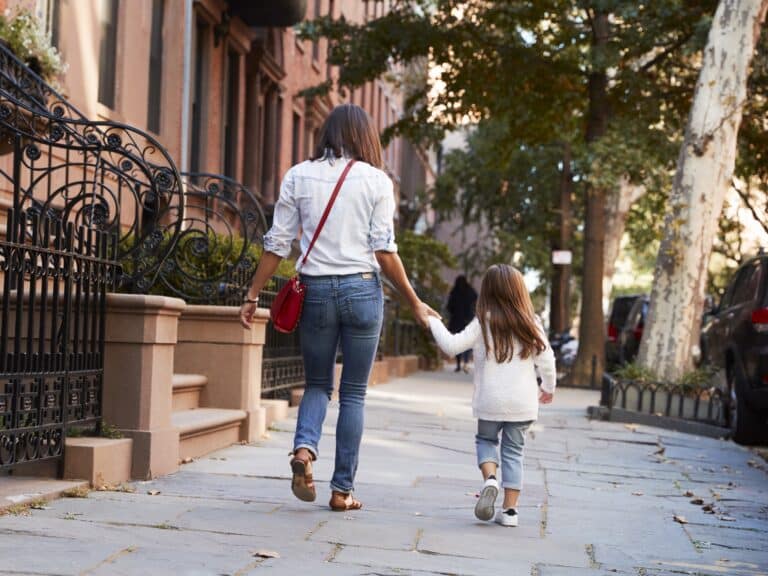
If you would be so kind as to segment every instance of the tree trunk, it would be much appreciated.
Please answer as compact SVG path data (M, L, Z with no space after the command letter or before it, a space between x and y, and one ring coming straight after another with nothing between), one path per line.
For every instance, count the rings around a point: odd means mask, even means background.
M605 189L586 185L583 273L582 278L582 304L579 329L579 347L577 357L569 378L569 384L576 386L598 385L602 379L605 352L604 348L605 332L602 301L603 262L605 230ZM607 75L605 69L596 67L590 74L588 83L589 105L586 142L593 142L605 135L609 117L609 107L607 91ZM601 53L606 49L609 38L609 28L608 13L596 12L592 18L593 43L592 48L596 55L593 62L604 60Z
M639 356L640 363L664 380L674 381L693 368L692 349L698 343L709 259L725 195L731 181L735 160L738 133L745 101L749 68L768 5L768 0L721 0L713 19L683 143L681 149L665 224L665 231L657 261L647 325Z
M622 177L617 191L607 200L606 209L604 260L603 277L603 312L607 313L609 307L616 264L620 252L620 248L629 212L632 206L636 202L645 194L646 190L644 186L632 184L626 177Z
M567 332L571 328L570 307L570 282L572 265L553 265L552 274L552 283L550 307L550 331L556 334ZM559 228L558 235L552 243L552 250L571 250L572 230L572 199L571 148L569 143L563 143L563 149L562 170L559 191Z

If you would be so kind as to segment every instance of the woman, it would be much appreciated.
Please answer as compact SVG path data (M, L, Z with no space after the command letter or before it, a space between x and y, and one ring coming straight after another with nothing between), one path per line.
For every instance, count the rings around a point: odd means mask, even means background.
M313 501L317 498L312 476L312 462L318 458L318 445L327 408L333 390L336 355L340 343L344 361L339 392L340 404L336 434L335 470L332 478L330 507L337 511L362 508L362 504L352 496L363 427L363 410L367 384L377 349L383 318L383 299L380 271L386 275L409 304L420 323L427 327L428 315L438 315L419 299L409 282L397 251L394 235L395 202L392 181L381 169L383 165L379 135L366 111L356 105L346 104L335 108L324 124L312 158L291 168L285 175L274 214L273 226L264 239L264 253L240 311L241 322L247 328L251 326L261 290L274 273L281 260L289 255L293 241L301 229L301 252L305 255L334 188L348 163L354 160L335 203L307 261L300 272L307 291L299 328L305 372L306 387L299 410L291 467L293 472L292 489L295 496L304 501Z
M477 300L477 294L467 280L465 276L459 275L456 279L449 296L446 308L449 314L449 321L448 328L450 332L455 334L460 332L475 318L475 308ZM471 351L468 350L461 353L456 356L456 367L455 372L462 371L462 359L464 363L464 369L466 372Z

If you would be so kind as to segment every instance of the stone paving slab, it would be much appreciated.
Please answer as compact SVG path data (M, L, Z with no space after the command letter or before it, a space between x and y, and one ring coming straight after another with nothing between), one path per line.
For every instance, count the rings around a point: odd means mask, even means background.
M526 482L521 499L519 528L511 529L475 520L473 509L481 483L474 456L475 421L470 417L471 383L468 375L445 373L415 375L370 390L356 495L366 504L359 512L333 513L327 509L337 406L331 405L314 473L318 481L318 502L309 504L296 501L290 493L288 458L295 421L290 418L274 426L269 439L250 445L237 445L199 459L166 478L132 484L136 493L94 492L86 499L59 500L26 515L0 517L0 574L142 574L223 575L266 574L434 576L438 574L564 576L768 575L768 474L748 465L754 454L729 442L624 424L587 421L584 408L597 401L597 392L562 389L532 428L527 443ZM693 497L715 504L715 514L707 514ZM279 552L280 558L260 558L253 554L263 549ZM686 516L687 524L675 522L674 515Z

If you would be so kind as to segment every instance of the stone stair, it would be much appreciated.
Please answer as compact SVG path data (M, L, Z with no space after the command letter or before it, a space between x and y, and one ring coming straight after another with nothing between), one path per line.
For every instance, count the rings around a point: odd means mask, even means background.
M243 410L200 407L201 397L208 383L207 376L196 374L174 374L172 379L173 395L172 425L179 430L180 436L179 456L182 460L199 457L216 450L240 442L243 438L243 429L247 415Z

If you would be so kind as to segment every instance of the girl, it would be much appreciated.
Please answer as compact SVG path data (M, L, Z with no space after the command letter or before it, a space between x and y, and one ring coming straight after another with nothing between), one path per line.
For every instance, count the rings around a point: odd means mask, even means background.
M502 264L489 267L483 279L475 317L462 333L452 335L438 318L429 318L431 330L440 348L451 357L473 347L476 362L474 379L473 414L479 420L476 438L477 460L485 482L475 509L477 519L486 521L494 518L494 506L500 488L497 477L499 437L501 433L501 460L504 503L495 520L503 526L518 526L517 505L523 478L523 450L526 432L538 415L538 403L551 403L556 383L555 358L536 316L521 273L513 267ZM537 384L537 371L542 380L540 393Z

